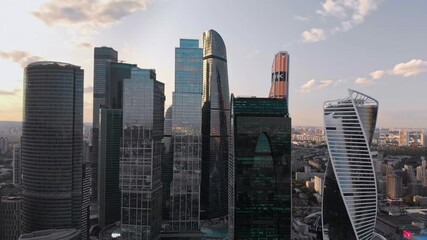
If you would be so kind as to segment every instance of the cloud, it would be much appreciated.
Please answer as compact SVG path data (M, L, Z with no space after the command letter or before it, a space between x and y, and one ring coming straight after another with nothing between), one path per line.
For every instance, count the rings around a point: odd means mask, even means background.
M334 84L334 81L332 80L322 80L319 82L318 82L314 79L312 79L310 80L301 86L299 92L309 92L314 89L318 89L323 88L330 86Z
M39 9L31 14L48 26L63 25L82 25L94 27L104 27L117 22L126 16L136 12L145 10L150 0L79 0L65 1L49 0L49 1L41 5Z
M372 79L376 80L380 79L384 76L385 72L386 71L380 70L376 70L378 71L371 72L370 75Z
M344 32L348 31L357 25L363 23L365 19L369 14L377 9L382 0L325 0L321 3L322 9L315 11L319 14L325 17L331 17L340 19L338 25L332 28L328 31L329 35L333 35L339 32ZM303 33L304 42L314 42L316 41L307 41L304 35L307 31Z
M321 41L326 39L326 35L324 30L319 28L313 28L307 31L304 31L302 34L303 39L305 42L309 42L311 43Z
M413 59L408 62L404 63L400 63L394 66L394 67L391 72L394 75L400 75L406 77L416 76L417 75L427 70L427 61L425 61L418 59Z
M18 50L14 50L9 52L0 51L0 58L7 59L19 64L23 67L25 67L29 64L33 62L39 61L43 59L42 57L32 55L30 52L22 51Z
M315 79L311 79L300 87L300 92L310 92L312 88L316 85L316 81Z
M78 44L75 46L82 48L91 48L92 46L90 43L86 42L82 42Z
M333 80L322 80L318 86L318 88L322 88L327 87L333 84Z
M307 17L298 16L294 16L295 21L296 20L305 22L309 20L309 18Z
M345 14L345 10L338 1L330 0L325 0L324 4L323 2L322 5L322 10L317 10L316 12L324 16L332 15L335 16L344 16Z
M21 89L15 88L15 89L11 91L5 90L1 90L0 88L0 96L14 96L18 94L23 90Z
M363 85L370 85L371 83L369 79L365 78L364 78L360 77L362 78L357 78L355 81L356 84Z

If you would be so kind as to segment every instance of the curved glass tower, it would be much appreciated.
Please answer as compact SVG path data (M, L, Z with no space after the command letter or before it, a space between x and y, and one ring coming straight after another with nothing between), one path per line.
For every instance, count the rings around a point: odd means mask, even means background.
M322 203L323 231L324 240L349 239L365 240L372 239L374 232L377 210L377 194L375 176L370 150L373 135L376 123L378 108L378 102L369 96L353 90L349 90L349 95L346 99L324 102L324 119L330 159L326 172Z
M22 212L22 228L24 234L38 230L48 229L81 228L82 202L82 171L83 149L83 71L80 67L65 63L53 62L37 62L29 65L25 69L24 92L23 128L22 137L22 193L23 197Z
M228 183L228 134L230 122L229 118L230 114L229 103L230 102L229 91L227 65L226 48L224 42L219 34L213 30L207 30L203 35L203 84L202 107L202 172L201 195L201 219L221 217L227 215Z

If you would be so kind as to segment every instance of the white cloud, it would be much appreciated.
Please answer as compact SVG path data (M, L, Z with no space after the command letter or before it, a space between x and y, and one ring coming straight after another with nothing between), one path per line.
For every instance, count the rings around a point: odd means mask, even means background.
M309 18L307 17L298 16L294 16L295 21L296 20L305 22L309 20Z
M145 10L150 0L80 0L64 1L50 0L42 5L37 11L31 13L36 17L49 26L62 25L60 24L71 25L82 25L94 27L104 27L119 21L126 16L139 11Z
M339 24L328 31L329 35L333 35L338 32L344 32L348 31L357 25L363 23L365 19L369 14L377 9L382 0L325 0L321 5L322 9L315 11L319 14L325 17L333 17L339 19ZM317 42L307 40L307 36L311 40L310 35L311 30L303 32L303 37L305 42ZM321 39L324 40L325 38ZM326 34L323 35L326 36Z
M33 62L39 61L43 59L42 57L32 55L30 52L22 51L18 50L14 50L9 52L0 51L0 58L7 59L11 60L12 61L21 65L21 67L25 67L29 64Z
M333 80L322 80L318 86L318 88L322 88L327 87L333 84Z
M318 89L323 88L330 86L334 84L334 81L332 80L322 80L319 82L318 82L314 79L312 79L308 81L300 87L299 92L309 92L314 89Z
M312 88L316 85L316 81L315 79L311 79L300 87L300 92L310 92Z
M324 9L316 11L318 13L325 16L331 15L334 16L345 16L345 10L339 1L329 0L325 0L324 4L323 2L322 4L322 8Z
M369 79L365 78L357 78L355 81L356 84L363 85L369 85L371 82L370 83Z
M371 72L370 75L372 79L376 80L380 79L384 76L385 72L386 71L380 70L376 70L378 71Z
M326 35L324 30L319 28L313 28L309 30L302 33L303 38L305 42L311 42L309 43L321 41L326 39Z
M427 61L424 61L420 59L413 59L408 62L404 63L400 63L394 66L393 70L390 72L394 75L400 75L406 77L416 76L417 75L427 70Z

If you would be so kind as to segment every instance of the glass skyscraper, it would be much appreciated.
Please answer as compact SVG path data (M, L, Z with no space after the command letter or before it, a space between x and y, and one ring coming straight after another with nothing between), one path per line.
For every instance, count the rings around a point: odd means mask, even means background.
M115 222L120 221L120 201L121 195L119 189L119 175L120 149L122 133L122 118L119 116L123 106L122 101L123 83L124 79L131 77L131 69L137 65L124 63L110 62L108 69L108 78L105 84L105 104L101 108L103 113L99 116L98 156L98 189L99 219L100 227L104 227Z
M349 96L345 99L324 102L324 120L330 160L327 166L323 193L322 208L323 239L371 240L373 236L376 221L377 207L377 193L374 169L370 149L376 123L378 108L378 101L362 93L349 89Z
M134 67L131 72L131 77L123 81L123 128L120 163L121 213L121 219L122 239L145 239L150 240L159 238L162 212L162 203L161 174L160 170L161 162L163 130L164 126L164 84L156 80L155 70L147 70Z
M117 62L118 58L118 53L113 48L107 47L95 47L94 50L94 62L93 85L93 109L92 142L93 153L92 160L92 200L96 201L98 196L97 187L98 189L98 148L99 115L99 111L100 107L105 106L106 83L108 83L110 75L110 62Z
M203 52L199 45L199 40L180 39L180 47L175 49L175 91L173 92L172 125L173 153L173 180L170 187L170 230L182 233L187 232L200 232L200 194L201 172L202 140L202 115L201 111L202 87Z
M227 65L226 47L220 35L215 30L209 30L203 33L203 79L202 112L202 172L201 195L201 219L210 219L227 215L228 187L228 137L230 121L230 102Z
M99 160L98 164L99 170L99 186L98 190L99 208L99 224L101 228L105 227L120 220L120 213L121 195L119 187L119 173L120 151L122 132L122 109L113 109L101 108L100 111L99 138Z
M291 126L291 121L285 99L265 98L236 98L232 97L232 108L229 167L229 211L228 215L229 233L228 239L252 239L279 240L291 239Z
M289 93L289 54L285 51L279 51L275 56L272 64L271 75L272 73L271 80L271 86L269 96L271 98L278 98L287 99L287 105L289 101L288 97Z
M22 146L22 194L23 198L22 209L22 228L24 234L38 230L72 228L81 229L82 205L82 171L83 149L83 70L78 66L65 63L47 61L31 63L25 68L24 87L24 100ZM83 235L81 239L85 239Z
M170 185L172 181L173 177L173 159L172 152L173 148L172 137L172 110L173 106L170 106L166 111L165 115L164 126L164 136L162 140L163 146L163 150L161 168L162 190L163 194L162 195L162 220L166 221L170 219Z

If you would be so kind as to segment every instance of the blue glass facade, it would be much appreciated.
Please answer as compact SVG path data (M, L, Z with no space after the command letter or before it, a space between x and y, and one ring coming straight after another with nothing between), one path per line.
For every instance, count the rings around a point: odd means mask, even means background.
M172 123L173 155L173 180L170 187L170 230L182 232L195 232L200 231L200 193L202 142L201 131L202 117L201 112L202 84L203 54L202 49L198 47L199 43L198 40L184 39L180 39L180 47L175 49L175 90L173 94Z

